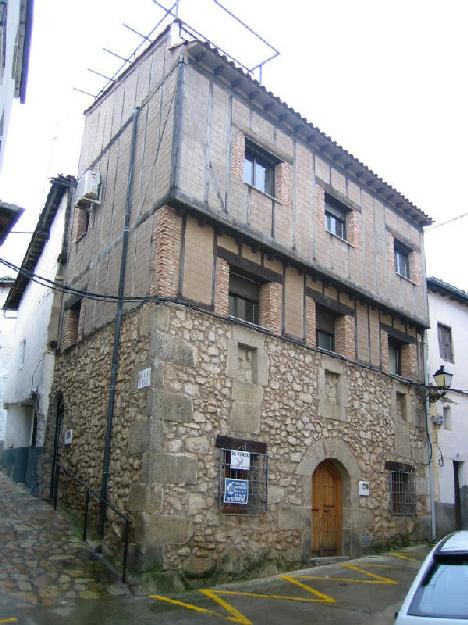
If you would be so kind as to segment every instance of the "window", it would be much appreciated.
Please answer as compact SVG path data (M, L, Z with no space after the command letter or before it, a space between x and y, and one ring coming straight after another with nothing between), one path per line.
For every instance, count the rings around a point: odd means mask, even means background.
M342 203L335 199L327 193L325 195L325 206L326 228L328 232L344 240L347 240L346 227L346 216L348 212L347 208Z
M399 419L403 421L407 420L406 398L406 394L396 391L396 414Z
M410 275L409 261L409 257L411 250L396 239L394 242L394 250L395 272L399 275L408 279L409 279Z
M316 346L328 351L335 351L335 333L336 315L328 310L317 306L316 313Z
M25 363L26 349L26 339L25 339L21 341L20 346L20 363L19 368L22 369Z
M401 358L401 343L393 338L389 337L388 340L389 366L389 372L398 375L402 375Z
M390 475L390 492L391 494L390 507L392 514L399 516L409 516L415 514L416 510L415 477L414 472L414 468L409 465L404 465L396 462L386 463L391 466Z
M267 510L267 476L268 458L266 454L242 449L231 449L221 448L219 466L219 505L222 511L233 514L257 514ZM233 446L240 447L234 444Z
M453 429L452 428L451 409L451 407L449 406L445 406L444 405L443 410L444 429L449 430Z
M258 325L259 321L259 297L260 289L258 284L242 276L230 272L229 281L229 315Z
M275 167L280 161L250 141L246 139L245 146L244 171L244 181L261 191L271 196L275 196Z
M453 363L454 361L453 345L452 341L451 328L440 323L437 324L438 332L438 339L439 345L440 357L445 360Z

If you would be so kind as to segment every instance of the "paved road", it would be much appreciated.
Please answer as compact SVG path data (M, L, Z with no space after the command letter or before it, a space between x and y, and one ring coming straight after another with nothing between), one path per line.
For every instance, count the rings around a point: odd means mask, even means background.
M135 597L127 591L100 562L93 561L85 544L75 537L61 516L53 512L47 504L31 497L20 488L11 484L4 475L0 473L0 623L17 623L23 625L183 625L235 623L242 625L300 625L316 623L320 625L389 625L428 549L423 546L290 573L263 580L255 580L193 591L182 595L156 595Z

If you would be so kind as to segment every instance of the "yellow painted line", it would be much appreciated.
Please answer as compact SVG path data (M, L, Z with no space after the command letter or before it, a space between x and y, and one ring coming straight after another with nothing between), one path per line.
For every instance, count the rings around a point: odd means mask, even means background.
M206 608L202 608L198 606L178 600L167 597L160 595L150 595L150 598L156 600L164 602L173 605L197 612L197 613L216 616L224 620L226 620L239 623L239 621L234 619L230 617L227 617L212 610ZM248 625L251 625L250 621L248 621Z
M298 579L286 575L282 575L280 578L303 589L312 594L318 597L320 601L327 603L335 603L336 599L326 594L320 592L314 588L298 581Z
M229 620L240 625L252 625L252 622L244 615L230 604L219 597L219 594L224 594L224 591L218 591L206 589L202 589L200 592L218 604L230 614L232 618L228 619Z
M8 618L0 619L0 624L12 623L16 623L17 622L17 618L13 617Z
M403 553L399 552L392 552L388 555L392 555L391 556L402 560L415 561L419 561L418 559L411 557Z
M300 579L316 580L333 581L337 581L353 583L370 584L395 585L399 583L398 581L390 578L373 573L362 568L365 565L359 566L347 563L342 565L342 567L360 573L369 579L361 579L341 577L300 576Z

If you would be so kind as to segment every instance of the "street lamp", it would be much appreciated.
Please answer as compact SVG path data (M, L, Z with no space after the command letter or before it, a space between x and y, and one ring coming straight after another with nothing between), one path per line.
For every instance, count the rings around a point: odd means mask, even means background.
M441 365L437 371L433 375L436 385L436 387L429 387L429 400L432 404L436 402L445 396L447 390L450 389L452 380L453 374L450 373L444 370L444 365Z

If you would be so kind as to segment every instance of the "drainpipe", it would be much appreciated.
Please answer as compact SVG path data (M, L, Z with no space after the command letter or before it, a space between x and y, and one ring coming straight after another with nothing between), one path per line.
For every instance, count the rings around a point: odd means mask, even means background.
M424 384L426 385L425 392L425 417L426 433L428 445L428 474L431 516L431 535L432 541L435 541L437 537L435 504L433 467L432 465L433 459L433 449L430 432L430 408L429 395L427 391L429 384L428 359L427 330L424 332L423 347Z
M114 336L111 371L109 390L104 447L101 492L101 500L99 524L99 533L103 538L107 507L105 501L107 500L109 475L112 431L115 403L115 394L117 382L120 353L122 319L124 311L124 300L126 265L128 248L129 230L134 173L137 127L140 107L134 107L132 118L132 128L127 188L122 246L118 292L118 299L114 327Z

